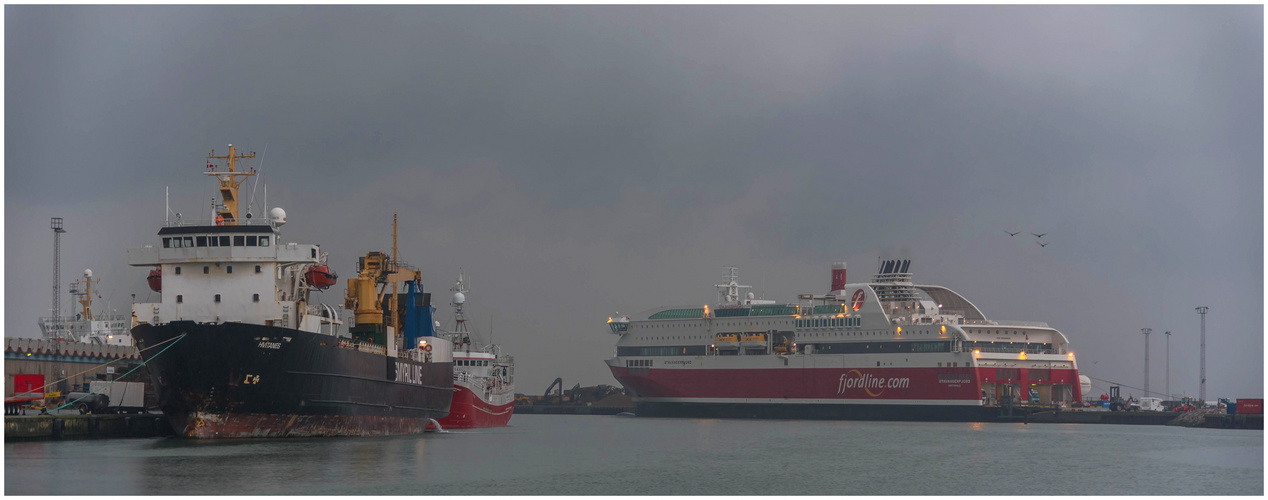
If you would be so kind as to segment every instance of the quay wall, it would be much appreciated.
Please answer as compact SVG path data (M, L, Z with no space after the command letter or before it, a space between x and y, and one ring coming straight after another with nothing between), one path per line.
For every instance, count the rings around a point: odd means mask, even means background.
M167 436L173 433L164 416L160 414L145 414L141 415L51 415L29 416L5 416L5 441L22 441L55 439L132 438Z

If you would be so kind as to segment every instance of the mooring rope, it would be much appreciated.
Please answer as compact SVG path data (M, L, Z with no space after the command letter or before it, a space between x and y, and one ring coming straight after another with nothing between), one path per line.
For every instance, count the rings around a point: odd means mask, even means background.
M97 365L80 372L46 384L40 388L42 393L48 388L61 382L103 367L112 364L120 362L125 360L125 358L120 358L98 365ZM138 350L138 354L146 351L155 348L184 336L184 333L182 336L172 338L146 348Z
M104 386L94 391L90 392L75 400L64 404L50 411L57 411L72 405L111 386L117 381L125 377L159 356L168 349L173 346L181 339L185 337L188 333L182 333L181 335L150 347L153 348L168 342L173 342L151 357L127 372L113 380Z

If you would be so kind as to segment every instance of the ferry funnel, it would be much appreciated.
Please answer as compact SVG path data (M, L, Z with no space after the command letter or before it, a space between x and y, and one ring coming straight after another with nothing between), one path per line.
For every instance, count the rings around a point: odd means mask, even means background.
M846 282L846 262L837 262L832 265L832 283L830 291L835 291L844 290Z

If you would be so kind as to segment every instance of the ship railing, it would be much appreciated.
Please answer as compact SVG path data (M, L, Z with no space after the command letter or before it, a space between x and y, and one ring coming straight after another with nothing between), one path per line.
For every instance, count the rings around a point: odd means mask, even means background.
M1027 352L1029 354L1062 354L1059 349L1034 349L1034 350L1017 347L1002 347L998 348L984 347L979 347L974 349L981 352L990 353L1019 353L1023 351Z
M995 320L994 324L1002 326L1024 326L1045 328L1049 328L1049 325L1045 322L1010 320Z
M367 342L358 342L341 338L338 341L338 346L344 348L350 349L373 354L386 355L386 347Z
M197 219L182 218L178 219L170 220L164 222L164 227L193 226L208 226L217 225L215 218L207 219ZM270 222L268 217L253 218L249 219L244 218L236 221L236 223L230 225L243 226L269 226ZM228 225L222 221L221 225Z

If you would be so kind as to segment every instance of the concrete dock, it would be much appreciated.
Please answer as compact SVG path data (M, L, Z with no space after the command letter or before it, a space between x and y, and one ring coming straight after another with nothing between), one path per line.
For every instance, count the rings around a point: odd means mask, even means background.
M5 416L5 442L30 440L67 439L126 438L154 437L172 435L173 433L163 414L117 415L93 415L63 415Z

